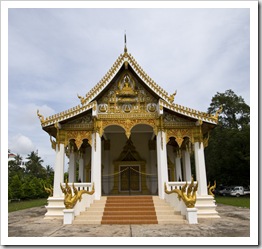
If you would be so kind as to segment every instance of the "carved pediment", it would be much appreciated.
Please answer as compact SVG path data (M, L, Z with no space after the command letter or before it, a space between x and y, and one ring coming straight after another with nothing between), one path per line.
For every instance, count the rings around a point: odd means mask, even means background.
M103 96L98 100L98 113L103 114L140 113L151 114L155 114L157 110L157 104L158 100L150 93L146 90L142 83L130 72L128 70L124 70L116 80L111 85L110 89L104 92Z
M164 126L169 127L175 126L173 127L182 126L195 126L195 121L193 120L187 119L189 118L182 117L178 115L169 113L168 112L164 112L163 121L164 119Z
M89 113L85 115L80 117L75 118L69 121L62 125L63 128L75 128L75 129L79 128L79 129L83 128L88 129L92 129L93 125L93 122L91 113Z

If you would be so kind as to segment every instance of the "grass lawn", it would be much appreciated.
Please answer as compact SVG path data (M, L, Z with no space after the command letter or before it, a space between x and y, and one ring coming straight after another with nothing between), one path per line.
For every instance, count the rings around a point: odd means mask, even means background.
M8 204L8 212L11 212L16 211L33 207L37 207L47 205L47 200L46 198L44 199L38 199L22 201L10 202Z
M218 203L222 204L235 206L240 207L250 208L250 197L248 196L233 197L229 196L215 196L216 203Z

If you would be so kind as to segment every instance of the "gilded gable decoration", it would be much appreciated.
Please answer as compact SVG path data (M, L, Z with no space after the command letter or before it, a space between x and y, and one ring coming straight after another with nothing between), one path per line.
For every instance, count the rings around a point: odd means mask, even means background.
M138 94L136 90L135 92L135 83L130 74L126 73L121 77L121 78L118 84L118 91L116 91L116 94L119 99L118 98L118 102L123 102L125 103L130 102L134 102L136 101L135 97L136 98Z

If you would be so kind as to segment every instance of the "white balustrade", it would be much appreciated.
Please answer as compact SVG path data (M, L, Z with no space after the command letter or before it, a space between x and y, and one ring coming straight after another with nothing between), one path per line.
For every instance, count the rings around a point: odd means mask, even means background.
M178 199L178 195L177 193L173 193L169 194L165 193L165 199L170 205L170 206L174 207L175 211L179 211L181 214L182 215L186 216L187 221L188 219L189 224L197 224L197 208L187 208L184 202L183 201ZM167 189L169 191L176 189L181 190L182 186L184 186L187 182L187 189L190 184L191 184L191 181L182 181L178 182L170 182L166 183ZM194 187L197 183L197 181L194 181ZM187 191L187 190L188 189L184 190Z
M92 185L93 187L92 183L86 183L83 182L79 183L74 183L74 185L77 189L78 191L83 190L91 191L92 189ZM67 184L71 187L72 191L74 191L72 187L73 183L69 183ZM62 183L62 186L64 187L67 185L64 183Z
M72 218L67 218L67 217L69 214L67 209L64 210L64 224L72 224L74 217L80 215L81 211L82 212L93 203L94 199L94 194L91 195L87 194L83 194L82 196L82 200L77 202L73 209L70 209L71 211ZM93 184L91 183L74 183L74 187L79 191L84 190L88 191L92 191ZM74 194L73 183L68 183L68 186L71 188L72 192ZM64 187L67 185L64 183L62 183L62 186ZM71 223L68 222L72 221L71 222Z
M181 190L182 186L183 186L187 183L188 186L187 187L191 184L191 181L181 181L177 182L168 182L167 185L168 190L172 190L177 189ZM197 181L194 181L194 187L197 183Z

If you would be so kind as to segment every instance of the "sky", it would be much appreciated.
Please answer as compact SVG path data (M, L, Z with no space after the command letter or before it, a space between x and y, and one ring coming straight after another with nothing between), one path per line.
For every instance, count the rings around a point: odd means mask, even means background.
M48 134L42 130L37 114L37 108L44 117L58 113L80 104L77 94L83 96L102 79L118 57L124 50L124 34L126 33L128 50L148 75L159 85L170 94L176 91L175 103L201 111L206 111L210 105L212 97L217 93L223 93L230 88L238 95L243 97L246 103L250 106L250 14L249 9L241 8L73 8L64 9L58 8L11 8L8 14L8 148L24 157L32 151L38 150L39 155L44 161L44 165L54 166L55 153L51 148Z

